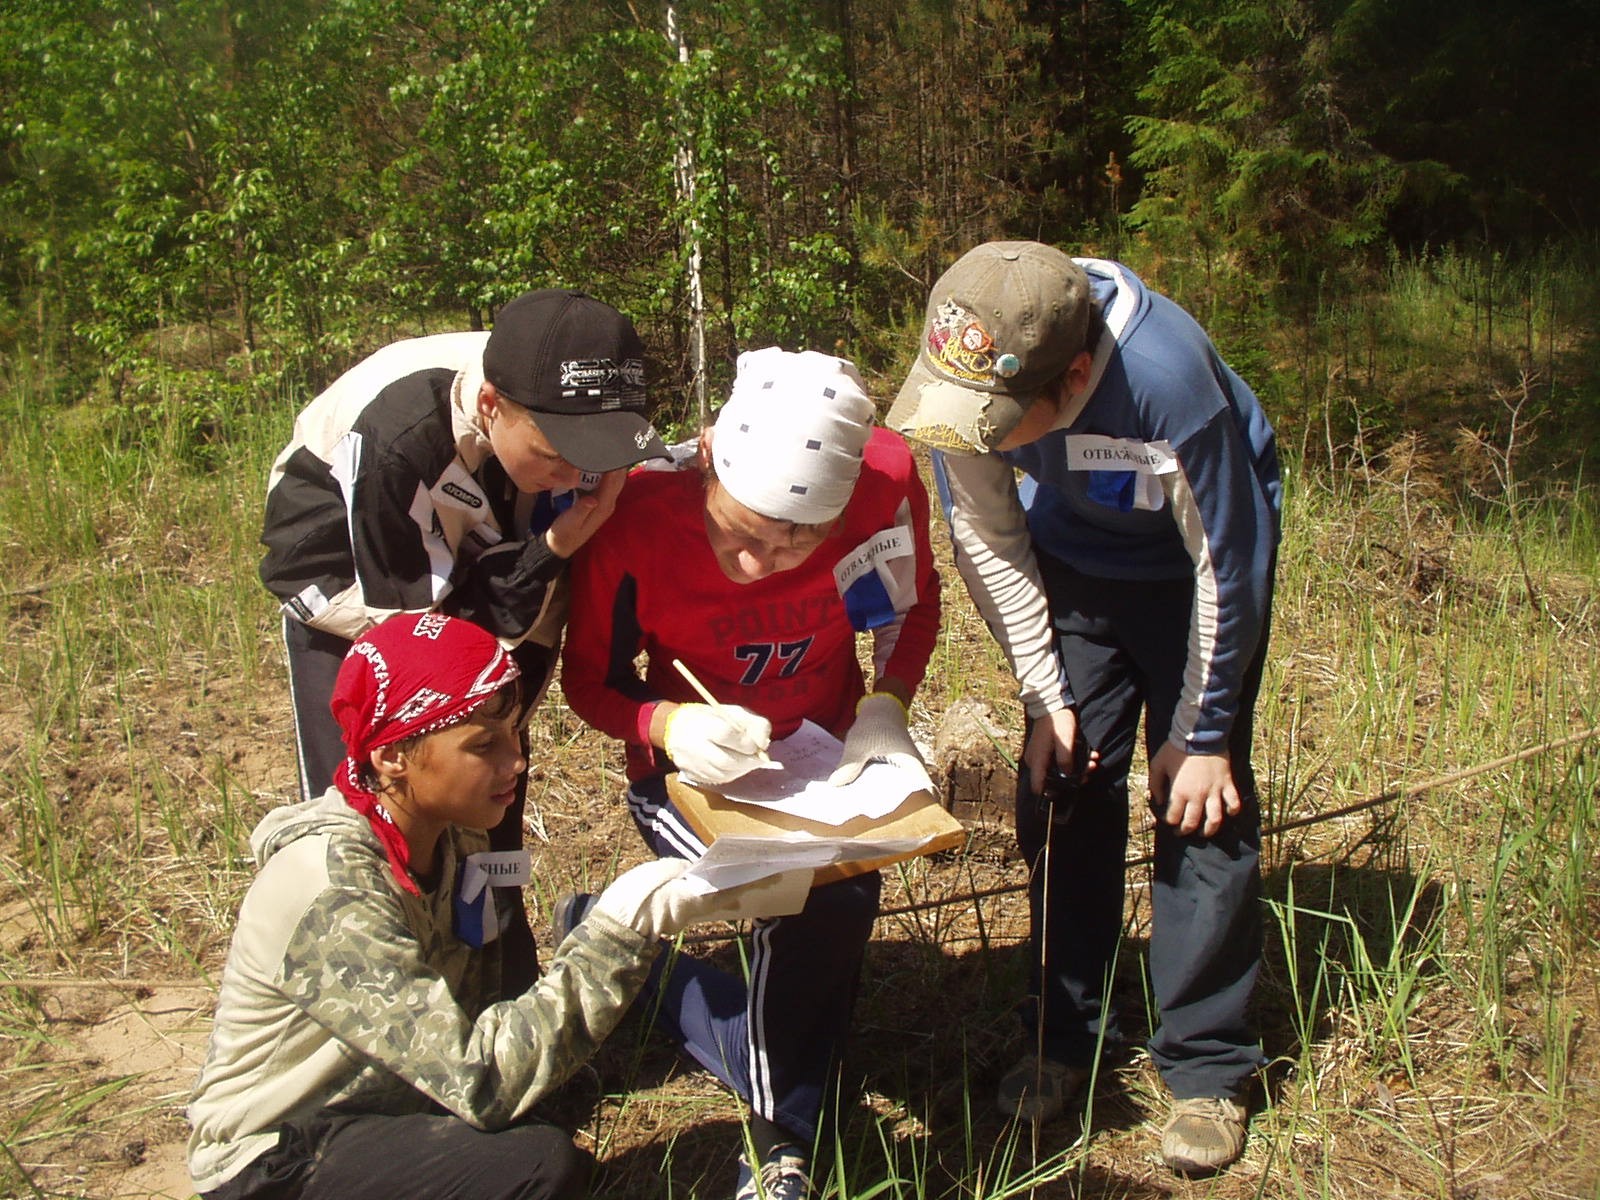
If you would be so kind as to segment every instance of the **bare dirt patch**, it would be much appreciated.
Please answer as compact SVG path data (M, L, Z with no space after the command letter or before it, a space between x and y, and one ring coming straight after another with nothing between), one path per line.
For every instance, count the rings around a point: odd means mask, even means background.
M1089 1104L1033 1135L1007 1126L990 1108L993 1085L1025 1043L1012 1011L1025 977L1023 875L1007 828L1006 773L972 736L948 756L945 695L973 702L965 717L1014 749L1021 721L986 632L947 569L946 674L930 680L914 712L919 737L939 750L940 788L970 830L967 848L890 872L857 1007L843 1134L853 1195L897 1178L882 1194L942 1196L1046 1158L1091 1132L1084 1165L1032 1191L1038 1197L1292 1196L1365 1197L1556 1198L1600 1195L1600 1043L1590 1022L1552 1018L1533 966L1505 986L1506 1056L1486 1052L1476 998L1438 983L1405 1018L1409 1076L1340 994L1310 996L1304 983L1325 966L1335 984L1357 969L1350 941L1286 946L1271 931L1257 1008L1269 1055L1246 1159L1219 1180L1177 1180L1159 1164L1156 1134L1166 1097L1140 1044L1149 1024L1141 955L1148 928L1147 868L1130 871L1127 931L1115 995L1132 1043L1099 1080ZM0 762L6 766L8 827L0 830L0 971L21 985L0 989L0 1145L0 1196L185 1197L183 1104L203 1050L217 975L249 869L243 842L262 813L294 797L294 770L282 673L248 677L177 650L170 675L137 679L119 695L96 683L39 752L30 741L36 696L0 694ZM633 1020L550 1107L601 1160L596 1194L624 1198L724 1196L732 1192L739 1106ZM528 839L535 852L534 927L548 945L548 902L565 890L593 887L647 855L622 806L621 751L567 712L557 690L534 721ZM1381 962L1393 900L1410 895L1419 847L1463 836L1448 813L1374 811L1266 841L1267 899L1295 899L1348 920ZM1404 538L1344 531L1351 544L1331 548L1366 601L1430 608L1442 592L1467 587L1435 523L1409 524L1414 508L1402 506ZM1274 640L1309 718L1302 727L1262 731L1280 761L1287 751L1338 767L1337 713L1318 711L1340 668L1288 605ZM1584 941L1565 966L1572 1012L1600 1010L1600 961ZM51 638L50 595L12 605L6 634L15 641ZM1309 793L1281 799L1293 816L1328 804L1334 790L1319 767ZM1428 888L1407 938L1449 904L1448 879ZM708 937L688 950L737 966L734 942ZM1592 627L1592 597L1578 589L1569 607ZM1129 853L1149 848L1137 804ZM1565 1064L1562 1096L1550 1096L1550 1064ZM1371 774L1403 779L1406 763L1379 763Z

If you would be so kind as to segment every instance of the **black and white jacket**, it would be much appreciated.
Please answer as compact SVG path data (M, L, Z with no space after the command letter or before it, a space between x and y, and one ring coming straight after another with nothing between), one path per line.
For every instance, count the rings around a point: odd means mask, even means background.
M469 619L512 645L525 639L554 647L564 612L564 561L550 551L541 535L571 494L519 493L494 457L477 410L487 332L442 334L401 341L379 350L345 373L297 416L292 441L275 462L269 479L260 574L288 617L349 640L394 612L434 609Z

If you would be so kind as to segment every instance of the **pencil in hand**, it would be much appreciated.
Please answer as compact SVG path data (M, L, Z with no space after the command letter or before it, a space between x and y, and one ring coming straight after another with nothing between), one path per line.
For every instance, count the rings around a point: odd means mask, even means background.
M730 707L719 702L704 685L682 661L676 657L671 660L673 666L706 704L718 710L725 711ZM763 765L774 765L764 745L757 750L757 757Z

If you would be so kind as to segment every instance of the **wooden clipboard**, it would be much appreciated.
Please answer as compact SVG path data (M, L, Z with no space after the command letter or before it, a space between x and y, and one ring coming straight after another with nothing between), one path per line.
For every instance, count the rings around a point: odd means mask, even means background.
M857 817L841 825L828 825L762 807L734 802L715 792L680 781L676 771L666 776L667 794L698 835L709 844L722 834L772 836L793 832L836 838L870 835L876 838L928 839L915 850L873 859L833 864L815 872L814 887L878 869L904 859L960 847L965 843L966 831L960 822L940 805L931 791L916 791L888 816L876 819Z

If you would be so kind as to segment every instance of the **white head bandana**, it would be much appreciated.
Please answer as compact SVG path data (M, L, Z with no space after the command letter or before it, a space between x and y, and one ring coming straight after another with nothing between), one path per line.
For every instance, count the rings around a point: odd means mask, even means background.
M844 510L854 489L875 413L855 366L846 360L813 351L794 353L771 347L740 354L731 395L717 416L713 446L714 469L720 482L737 501L764 517L804 524L820 524L834 519Z

